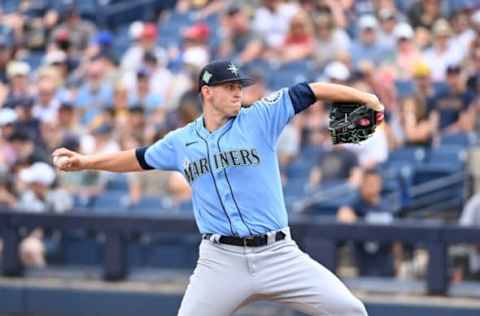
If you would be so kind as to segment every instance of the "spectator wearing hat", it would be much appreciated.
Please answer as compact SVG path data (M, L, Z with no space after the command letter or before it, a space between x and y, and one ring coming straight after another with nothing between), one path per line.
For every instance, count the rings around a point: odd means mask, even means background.
M446 72L447 72L446 79L447 84L435 94L432 103L432 107L431 111L437 112L439 116L439 129L444 132L468 132L472 130L475 119L475 112L472 104L475 98L475 93L467 88L465 73L461 65L459 64L453 64L448 66Z
M34 117L33 112L34 99L30 97L22 97L14 100L12 104L18 116L15 126L16 130L21 130L28 134L37 144L43 144L43 140L41 134L41 124L40 120Z
M65 8L62 14L62 23L53 30L51 36L51 42L55 43L63 51L67 52L71 49L75 56L86 49L96 33L96 28L94 24L82 18L74 5L68 6L70 7Z
M263 52L265 42L259 35L254 32L244 7L237 5L232 5L225 10L222 19L224 31L219 49L219 57L221 58L238 60L240 63L245 64L260 57Z
M318 67L323 67L330 61L337 59L339 53L348 52L350 51L351 43L351 39L345 30L336 25L332 12L329 10L324 10L314 18L315 25L316 43L314 53L314 58Z
M347 66L343 63L339 61L333 61L326 65L325 69L324 70L324 79L330 82L335 83L342 84L346 84L350 78L350 71Z
M95 118L99 116L107 106L111 105L113 91L112 84L104 79L106 74L104 65L102 61L98 59L93 59L87 66L87 76L83 84L79 89L76 97L75 104L80 110L82 115L81 122L83 124L89 125L93 123Z
M143 59L147 51L155 55L159 64L166 65L168 61L166 51L162 48L157 45L157 38L158 34L156 25L153 23L145 23L142 28L141 36L138 41L133 43L133 46L129 47L125 54L121 58L121 67L122 71L127 72L131 72L136 73L143 65Z
M165 104L165 99L160 95L154 91L151 90L151 85L150 85L152 73L148 68L142 68L137 72L136 89L130 93L129 100L129 104L139 104L144 107L148 115L151 115L158 111L162 112Z
M412 72L415 64L419 62L422 58L422 56L414 41L414 33L413 29L410 25L405 22L400 22L394 27L393 33L395 40L395 56L392 64L396 67L396 72L395 76L397 80L408 80L412 79Z
M13 103L15 103L15 99L22 98L33 95L33 92L29 84L30 66L26 63L22 61L12 61L8 63L7 70L7 75L9 83L7 94L3 106L13 108Z
M410 23L414 29L421 28L431 30L435 22L443 16L446 16L442 12L442 5L440 0L425 0L423 1L415 1L412 5L408 10L407 15Z
M57 84L53 78L43 77L42 79L37 81L37 90L35 102L32 110L33 116L39 120L43 123L47 123L48 122L53 123L57 118L57 113L60 106L60 101L57 97Z
M396 14L392 9L385 8L378 11L379 24L378 41L387 47L387 49L393 50L396 46L397 42L397 38L395 35L394 31L398 23L398 18Z
M55 171L51 166L43 162L36 162L29 167L21 170L18 174L19 187L22 188L20 196L16 205L16 209L21 212L48 213L46 212L62 213L73 208L73 201L71 196L64 189L54 189L53 186L56 176ZM43 230L37 228L26 237L20 244L20 257L24 265L28 267L35 267L40 268L46 266L45 253L45 247L43 242L44 236Z
M199 69L210 60L210 49L208 40L210 36L210 30L207 24L200 22L187 28L182 34L183 38L183 45L181 55L184 64L186 63L192 65L196 68Z
M39 161L42 162L48 162L50 158L44 147L37 142L34 141L32 136L31 136L23 130L15 129L8 139L9 146L10 145L14 155L15 163L22 162L31 163Z
M377 65L393 53L383 45L383 43L378 42L377 34L378 30L378 21L373 15L364 15L359 19L358 24L359 31L358 38L353 43L351 49L352 62L354 69L359 69L362 63L367 62L373 65Z
M432 32L433 36L433 44L431 48L426 49L423 53L423 59L428 65L432 72L432 78L434 82L445 81L446 69L449 64L456 64L460 63L463 57L463 53L460 47L455 47L451 45L450 41L452 34L452 30L448 21L444 19L439 19L433 26Z

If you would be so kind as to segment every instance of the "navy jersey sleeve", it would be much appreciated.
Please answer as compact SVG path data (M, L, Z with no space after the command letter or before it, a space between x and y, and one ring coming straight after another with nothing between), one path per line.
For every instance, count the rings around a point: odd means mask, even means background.
M316 98L313 92L308 83L304 82L305 83L300 83L290 88L289 89L289 93L295 113L296 114L302 111L311 105L316 102Z
M140 148L136 150L136 155L140 165L145 169L178 170L177 157L175 145L175 133L170 132L163 138L151 145L146 147Z

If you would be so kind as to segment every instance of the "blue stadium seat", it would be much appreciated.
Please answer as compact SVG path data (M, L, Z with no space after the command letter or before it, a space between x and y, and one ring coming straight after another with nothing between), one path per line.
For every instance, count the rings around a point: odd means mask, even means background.
M473 146L476 142L476 135L471 133L449 133L441 135L440 142L441 145L456 146L467 148Z
M280 65L279 68L273 70L270 74L271 75L267 82L268 87L272 90L277 90L284 87L288 87L293 85L304 81L308 81L314 79L313 66L311 61L307 60L300 60Z
M121 214L126 212L128 203L128 193L121 191L106 191L96 197L95 198L93 204L93 209L95 213L102 214Z
M129 188L129 187L126 174L114 174L109 180L107 183L106 189L109 191L115 191L128 192Z
M135 213L147 215L159 215L163 213L165 208L161 198L155 197L144 197L139 200L141 201L134 204L129 207L129 212L131 213Z

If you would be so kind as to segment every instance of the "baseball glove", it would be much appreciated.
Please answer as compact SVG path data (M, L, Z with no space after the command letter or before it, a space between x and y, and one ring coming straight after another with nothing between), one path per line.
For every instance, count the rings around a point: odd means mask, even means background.
M362 104L351 102L345 102L339 103L336 102L331 104L329 116L329 130L333 144L348 143L359 143L369 138L375 131L378 121L377 112Z

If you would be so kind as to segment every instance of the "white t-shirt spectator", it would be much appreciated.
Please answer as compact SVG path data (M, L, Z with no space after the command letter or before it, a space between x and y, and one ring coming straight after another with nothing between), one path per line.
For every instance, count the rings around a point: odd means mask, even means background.
M449 65L462 63L461 62L463 58L462 48L458 46L452 45L455 43L450 42L447 50L440 52L433 47L428 49L423 52L423 59L428 66L431 70L431 74L432 80L436 82L445 80L446 70Z
M266 42L271 47L279 47L283 42L289 26L290 20L298 11L298 5L291 3L283 3L278 5L278 7L275 13L265 7L261 7L256 10L253 24L253 28Z

